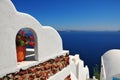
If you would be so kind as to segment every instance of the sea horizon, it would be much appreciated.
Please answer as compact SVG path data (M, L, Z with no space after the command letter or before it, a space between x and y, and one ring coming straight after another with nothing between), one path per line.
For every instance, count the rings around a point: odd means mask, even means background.
M76 31L81 32L120 32L120 30L76 30L72 29L68 30L70 29L61 30L57 29L58 33L60 31L65 31L69 32L72 31L70 32L74 31L78 32Z

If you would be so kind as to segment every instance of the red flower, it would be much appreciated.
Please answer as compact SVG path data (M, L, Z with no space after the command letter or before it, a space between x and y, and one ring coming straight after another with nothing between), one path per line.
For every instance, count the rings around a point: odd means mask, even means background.
M27 41L26 37L22 37L22 39L25 43Z
M35 44L32 40L31 42L29 42L30 47L31 46L35 46Z
M34 37L32 36L30 36L30 40L33 41L34 41Z
M26 34L25 31L21 30L20 30L19 34L23 34L22 35Z

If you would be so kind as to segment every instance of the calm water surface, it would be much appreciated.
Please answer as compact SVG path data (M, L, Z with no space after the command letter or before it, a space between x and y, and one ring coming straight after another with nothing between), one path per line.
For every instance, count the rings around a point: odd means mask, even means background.
M80 54L80 58L83 60L84 60L86 66L87 64L90 70L91 76L93 75L93 66L94 68L95 64L98 64L100 67L101 62L100 59L101 61L101 56L107 51L111 49L120 49L120 32L107 32L103 31L99 32L95 31L97 32L78 31L59 31L60 34L62 38L63 42L63 46L65 50L69 50L71 52L69 53L73 55L77 53L78 54Z

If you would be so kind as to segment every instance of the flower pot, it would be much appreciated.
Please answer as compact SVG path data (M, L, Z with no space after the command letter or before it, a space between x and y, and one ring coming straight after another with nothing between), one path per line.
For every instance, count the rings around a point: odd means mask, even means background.
M26 52L26 46L18 46L16 47L17 55L17 61L20 62L25 60Z

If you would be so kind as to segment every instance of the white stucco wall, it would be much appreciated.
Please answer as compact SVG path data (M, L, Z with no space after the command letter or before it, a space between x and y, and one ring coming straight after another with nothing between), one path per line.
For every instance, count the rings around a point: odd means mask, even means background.
M53 58L57 56L63 55L67 53L69 53L69 51L64 51L63 48L62 44L62 40L60 36L57 31L53 28L49 26L43 26L33 17L31 15L19 12L18 12L12 3L11 0L0 0L0 39L1 37L0 44L0 76L4 75L8 73L13 72L20 69L22 67L26 68L27 65L33 65L37 64L40 62L47 60L51 58ZM16 44L15 42L16 36L19 30L23 28L28 28L32 31L35 36L35 40L37 44L36 43L35 50L35 57L36 61L33 61L32 64L24 62L24 63L19 63L19 65L18 66L16 55ZM90 76L88 76L89 72L89 71L87 67L84 67L84 63L79 57L79 55L74 56L70 57L70 65L60 72L54 76L49 79L52 80L53 80L54 77L55 80L59 78L59 80L63 80L66 76L72 73L72 79L77 79L79 76L80 80L84 80ZM25 65L23 64L27 64ZM85 76L82 76L83 75Z
M78 66L78 71L77 69L78 73L78 80L85 80L89 79L89 70L87 66L84 67L84 61L79 61Z
M5 69L7 68L12 69L12 68L17 66L16 51L16 44L15 42L16 36L19 30L23 28L28 28L32 30L36 36L36 44L37 42L35 49L35 56L36 60L41 61L49 59L53 56L62 54L63 50L62 44L62 40L60 36L57 31L53 28L49 26L42 26L35 18L28 14L24 13L18 12L12 3L11 0L0 0L0 40L0 70Z
M77 77L77 73L76 68L77 68L75 62L74 56L71 56L70 54L70 67L71 65L70 69L73 74Z
M70 58L70 63L71 73L75 75L72 75L77 78L79 80L84 80L89 79L89 70L87 66L84 66L84 61L81 60L78 54L74 55L76 56L70 56L71 60Z
M70 71L71 79L72 80L78 80L75 75L71 72Z
M112 77L115 75L120 73L120 50L116 49L113 49L108 51L102 56L101 61L102 59L101 63L102 61L101 65L102 63L101 72L101 80L112 80Z

